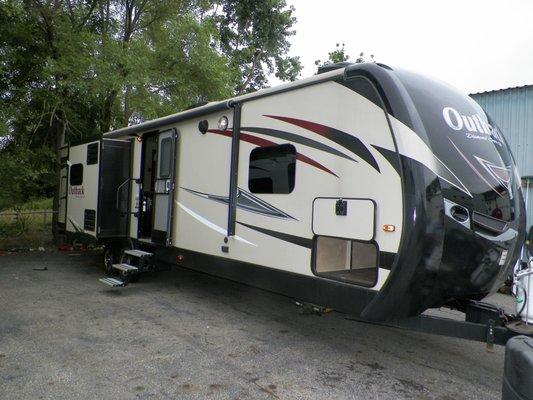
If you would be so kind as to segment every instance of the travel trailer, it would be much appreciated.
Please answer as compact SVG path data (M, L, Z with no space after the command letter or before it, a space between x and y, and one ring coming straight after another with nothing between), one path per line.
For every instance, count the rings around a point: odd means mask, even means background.
M61 186L60 221L69 241L91 241L105 246L103 265L109 276L100 280L110 286L122 286L163 265L182 266L266 289L373 321L383 321L419 315L427 309L452 304L459 309L496 291L514 269L523 243L525 219L520 177L502 133L475 101L447 84L412 72L375 63L331 65L310 78L196 108L106 133L102 140L64 148Z

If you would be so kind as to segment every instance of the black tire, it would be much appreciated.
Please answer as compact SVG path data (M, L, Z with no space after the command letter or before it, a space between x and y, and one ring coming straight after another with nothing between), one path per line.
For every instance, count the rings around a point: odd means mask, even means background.
M115 276L118 271L111 266L118 262L119 256L117 248L111 245L107 245L104 247L103 258L103 268L105 273L110 276Z

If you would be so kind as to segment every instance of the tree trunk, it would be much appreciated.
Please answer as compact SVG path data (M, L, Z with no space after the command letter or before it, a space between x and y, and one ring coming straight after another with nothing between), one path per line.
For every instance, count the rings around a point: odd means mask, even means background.
M65 144L65 133L66 129L65 116L63 110L57 110L52 120L51 128L53 144L56 156L56 167L57 184L53 200L53 207L52 232L54 243L60 246L62 238L60 234L59 221L59 207L60 201L61 179L61 149Z
M108 132L111 128L113 105L115 101L118 94L116 90L112 90L106 96L101 115L100 130L102 134Z

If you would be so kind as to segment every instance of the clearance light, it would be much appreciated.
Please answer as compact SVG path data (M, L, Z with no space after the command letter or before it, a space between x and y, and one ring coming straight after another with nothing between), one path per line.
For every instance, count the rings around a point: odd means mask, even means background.
M383 231L388 232L394 232L395 230L395 225L386 224L384 225L383 226Z
M226 130L228 127L228 119L226 116L222 116L219 120L218 123L218 127L220 131L226 131Z

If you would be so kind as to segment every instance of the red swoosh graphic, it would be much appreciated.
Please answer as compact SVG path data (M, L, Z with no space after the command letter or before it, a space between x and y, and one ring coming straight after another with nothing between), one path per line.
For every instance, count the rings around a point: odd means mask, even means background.
M295 125L316 133L324 137L328 137L330 132L330 128L324 125L304 120L288 117L269 115L264 115L267 117L279 120Z
M265 115L263 116L282 121L305 129L320 135L338 144L354 153L366 162L379 173L380 173L379 165L366 145L358 138L345 132L332 127L305 120L289 117L270 115Z
M503 197L501 193L483 177L483 176L468 159L460 150L450 138L448 138L453 146L458 152L461 156L466 162L482 180L495 192L501 197Z
M266 139L265 139L246 133L240 132L240 140L259 146L263 147L268 146L275 146L279 144ZM312 166L330 174L338 178L338 175L333 172L329 169L323 165L312 159L302 154L297 152L296 156L297 160L298 160ZM214 129L209 129L208 132L228 137L232 137L232 133L230 130L222 131Z

